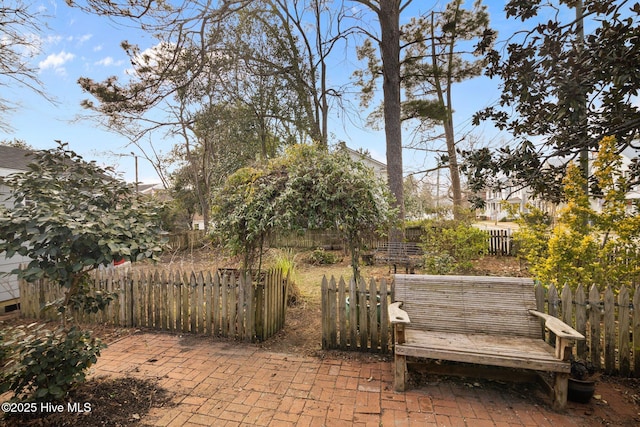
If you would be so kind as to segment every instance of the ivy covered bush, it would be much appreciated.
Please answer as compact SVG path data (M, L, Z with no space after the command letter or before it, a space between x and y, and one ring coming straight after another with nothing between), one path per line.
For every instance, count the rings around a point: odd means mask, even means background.
M301 144L289 148L284 155L256 167L240 169L229 177L216 197L212 218L215 225L212 232L235 253L244 254L245 268L252 268L256 260L260 269L265 236L272 230L286 230L301 231L307 229L337 230L342 234L350 252L354 277L359 277L359 261L365 238L377 232L388 230L397 219L397 210L393 209L392 197L385 183L374 175L373 171L341 151L330 152L314 146Z

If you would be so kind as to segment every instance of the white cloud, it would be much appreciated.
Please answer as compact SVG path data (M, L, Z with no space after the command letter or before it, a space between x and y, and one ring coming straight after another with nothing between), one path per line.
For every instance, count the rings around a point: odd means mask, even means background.
M90 40L93 36L92 34L87 34L80 36L78 39L79 44L82 44Z
M45 43L54 45L59 43L62 41L63 37L59 35L49 35L44 39Z
M65 74L66 72L64 65L75 58L74 54L63 51L56 54L51 54L44 60L39 63L39 67L41 70L52 69L59 74Z
M115 61L112 57L108 56L96 62L95 61L95 65L99 65L107 67L112 66L119 66L121 65L125 62L121 60Z
M133 59L134 63L143 67L156 67L160 61L164 59L166 60L170 58L171 54L171 49L173 49L173 45L165 42L161 42L156 45L146 49L138 54ZM135 66L134 68L129 68L125 70L125 74L130 75L138 74Z
M98 45L93 48L94 53L95 52L98 52L102 50L103 49L103 45Z

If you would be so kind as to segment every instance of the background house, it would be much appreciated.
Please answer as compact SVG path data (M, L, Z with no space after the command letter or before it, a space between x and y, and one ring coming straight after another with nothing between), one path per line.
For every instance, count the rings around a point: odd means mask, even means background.
M505 201L516 208L516 212L525 213L529 211L528 206L534 206L550 214L553 218L561 205L557 206L550 202L546 202L533 197L531 189L527 187L521 188L517 188L507 182L503 184L504 189L500 191L487 190L485 194L485 210L483 214L488 220L500 221L507 218L508 214L503 204ZM629 174L631 166L635 159L640 159L640 149L628 147L621 152L622 170L622 174ZM630 213L634 210L636 205L640 205L640 185L634 185L626 195L627 203L627 211ZM596 212L602 212L604 200L601 198L590 197L590 204L592 209ZM557 165L565 162L565 159L556 158L546 160ZM595 153L590 153L589 161L591 172L593 167L592 163L595 157ZM640 145L640 140L633 140L634 146Z
M8 273L18 267L22 263L28 262L29 258L16 255L10 258L6 258L5 254L0 254L0 314L18 309L19 297L19 293L17 277ZM4 177L15 173L19 173L28 170L28 165L32 160L30 151L17 148L0 145L0 177ZM12 207L13 203L9 196L9 190L6 186L0 185L0 203L6 207Z
M384 163L377 160L373 159L369 153L365 151L354 150L346 146L346 142L340 142L337 149L345 151L349 156L352 160L360 162L372 170L377 177L382 178L386 181L387 179L387 165Z

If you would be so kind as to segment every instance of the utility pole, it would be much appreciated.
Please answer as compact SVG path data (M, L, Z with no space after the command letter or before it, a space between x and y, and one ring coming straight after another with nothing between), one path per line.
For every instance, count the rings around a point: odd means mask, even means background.
M139 188L138 169L138 156L133 152L131 152L131 153L135 160L135 182L136 194L139 194Z

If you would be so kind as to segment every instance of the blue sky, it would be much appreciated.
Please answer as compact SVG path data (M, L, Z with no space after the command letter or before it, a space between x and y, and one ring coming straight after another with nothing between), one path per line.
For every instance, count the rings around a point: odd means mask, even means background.
M97 160L100 164L114 166L127 181L135 181L134 161L130 153L137 150L128 144L127 139L98 127L94 122L75 119L84 112L79 103L87 97L76 82L81 76L100 81L112 74L124 78L126 69L130 67L127 56L119 45L124 40L139 44L142 50L152 47L157 41L135 29L115 23L106 18L86 14L77 9L68 7L63 0L44 0L33 5L46 9L50 17L45 19L49 27L41 34L41 54L33 58L46 92L58 102L53 105L26 88L12 88L6 96L19 102L19 108L9 119L13 130L9 132L0 131L0 139L22 139L35 148L42 149L55 147L54 139L69 143L70 148L89 160ZM472 130L470 119L474 112L495 102L499 98L498 82L481 77L457 85L454 90L455 121L458 131ZM331 123L331 131L339 140L345 140L350 147L368 149L377 160L385 161L384 132L361 129L335 118ZM502 10L505 1L484 1L489 7L492 25L502 38L525 26L516 20L507 21ZM421 152L404 150L405 171L418 170L430 162L431 157ZM473 132L481 141L497 143L508 136L499 134L491 125L485 124ZM141 158L139 177L140 182L158 182L159 180L150 166ZM171 149L171 142L156 138L153 142L163 153ZM413 9L431 8L435 2L414 0ZM352 74L353 69L344 69L343 76ZM123 157L111 156L109 152L118 153ZM355 57L355 51L346 53Z

